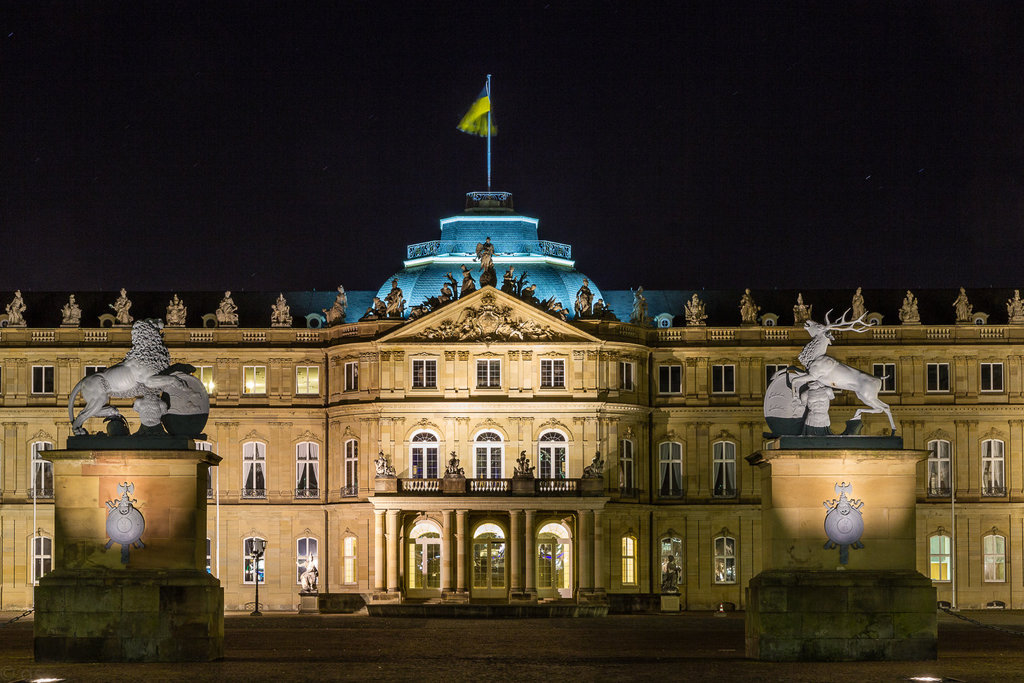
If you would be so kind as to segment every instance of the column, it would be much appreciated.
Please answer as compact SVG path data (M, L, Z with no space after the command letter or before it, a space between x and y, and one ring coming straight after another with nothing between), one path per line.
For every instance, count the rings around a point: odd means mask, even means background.
M592 535L591 522L592 514L590 510L577 510L577 542L578 546L576 555L578 564L579 593L591 592L593 588L592 573L592 554L591 543Z
M523 538L525 542L525 562L526 566L525 587L526 592L534 596L536 595L536 580L535 559L536 551L534 533L535 535L534 522L536 511L527 509L525 512L525 526L523 532Z
M605 575L607 571L604 562L603 529L602 510L596 510L593 512L594 538L594 588L596 592L603 593L605 590Z
M374 590L380 593L384 592L386 587L385 576L385 512L382 510L374 510Z
M511 510L510 515L509 552L510 564L510 590L512 594L522 593L521 550L523 541L521 527L521 519L522 511L518 510Z
M396 594L400 594L399 577L399 537L398 528L400 510L387 510L387 592Z
M442 594L446 594L452 590L452 552L454 549L452 542L452 510L442 510L442 553L441 576L441 588Z
M457 550L457 592L462 593L467 593L466 570L466 559L465 555L468 514L468 510L456 510L457 522L457 534L456 538Z

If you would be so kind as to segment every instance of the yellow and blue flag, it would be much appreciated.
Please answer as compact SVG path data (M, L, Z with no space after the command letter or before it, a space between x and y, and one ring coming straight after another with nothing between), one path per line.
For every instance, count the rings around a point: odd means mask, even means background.
M457 126L459 130L469 134L488 138L488 127L490 136L497 135L497 129L493 122L489 122L489 114L491 110L490 99L486 85Z

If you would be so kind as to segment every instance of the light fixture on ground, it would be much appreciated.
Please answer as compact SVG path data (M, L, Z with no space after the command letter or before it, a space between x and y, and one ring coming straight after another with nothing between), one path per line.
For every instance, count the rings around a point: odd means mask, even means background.
M266 549L267 541L261 538L255 538L252 547L254 576L255 582L255 594L254 609L250 616L262 616L259 607L259 586L261 577L260 574L260 563L264 555Z

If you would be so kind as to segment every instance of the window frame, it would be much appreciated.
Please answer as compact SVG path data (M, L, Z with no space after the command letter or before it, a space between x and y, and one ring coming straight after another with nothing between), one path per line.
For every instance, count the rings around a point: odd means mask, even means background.
M990 438L981 441L981 495L987 497L1000 497L1006 495L1006 470L1005 443L1002 439ZM991 468L986 475L986 464Z
M359 391L359 365L358 361L348 361L344 363L344 392Z
M47 440L37 440L30 443L30 468L29 494L32 499L52 499L54 495L54 479L52 462L39 455L45 451L54 449L54 443ZM37 478L41 470L43 485L40 488ZM49 487L45 486L48 481Z
M777 371L788 369L788 364L784 363L764 363L764 381L765 379L764 387L766 391Z
M310 544L313 548L313 558L314 564L318 569L319 563L319 542L317 538L312 536L303 536L296 539L295 548L296 546L296 585L302 585L301 576L305 568L305 564L300 564L300 560L309 557ZM301 548L304 541L306 544L306 552L303 556Z
M926 365L926 393L950 393L952 384L950 374L950 364L947 362L928 362ZM932 373L935 368L934 384Z
M476 389L501 389L502 385L501 359L493 358L477 358L475 363L476 373ZM481 383L481 369L484 369L483 383Z
M342 497L358 497L359 440L355 438L350 438L343 443L344 481L344 486L341 493Z
M244 365L242 373L242 392L243 396L266 396L268 392L268 374L266 365ZM258 376L262 370L262 391L259 391ZM252 379L252 389L250 390L249 374Z
M432 430L419 430L410 437L409 456L409 474L411 479L439 479L441 442L440 436ZM417 449L423 451L418 455L423 460L417 470ZM429 450L433 450L432 455Z
M1007 583L1006 564L1006 536L997 532L989 532L982 536L982 557L983 561L982 574L983 583ZM999 539L1000 548L997 550L994 549L990 551L988 544L989 539ZM989 578L990 572L990 567L996 570L1001 576L1001 578Z
M247 499L267 499L267 444L261 441L247 441L242 444L243 455L242 460L242 482L241 497ZM245 487L249 480L249 470L251 470L253 487ZM263 479L263 488L255 487L261 475ZM252 454L247 453L248 447L252 447ZM262 453L260 449L262 445Z
M295 396L320 396L319 369L319 365L295 365ZM304 369L305 377L304 386L300 388L300 380L299 375ZM315 390L310 390L310 384L315 384ZM311 375L316 375L312 379Z
M897 393L896 370L896 362L881 362L872 364L872 375L881 380L881 387L878 393L883 393L888 394Z
M712 496L716 498L735 498L738 494L738 477L736 453L736 442L726 439L721 439L712 443ZM719 465L721 464L724 483L719 493ZM729 489L724 488L729 479L730 464L733 488ZM731 458L727 457L731 454Z
M628 392L636 390L635 376L635 361L619 361L619 390Z
M294 497L297 499L320 498L320 472L319 468L320 460L319 456L320 444L314 441L302 441L295 444L295 486ZM316 484L315 488L310 485L310 471ZM299 486L303 479L306 483L305 487Z
M738 557L736 537L726 535L718 535L713 540L713 557L712 578L714 585L732 585L737 583L738 568L737 563ZM718 569L720 560L723 564L724 573L720 573ZM721 540L721 552L718 545Z
M566 362L564 358L540 358L540 380L539 389L565 390L566 386ZM556 372L556 368L560 368L560 370ZM557 379L561 383L556 383Z
M411 388L427 390L437 389L437 358L415 358L411 360Z
M45 534L34 534L30 540L29 585L38 586L39 579L54 570L53 563L53 540L52 536ZM41 540L43 543L36 543ZM40 568L40 563L44 564ZM41 569L41 573L36 573Z
M1002 362L981 362L979 372L979 385L981 393L992 393L996 394L1004 392L1004 384L1005 370ZM988 369L988 384L988 388L986 388L986 369ZM998 368L998 372L994 371Z
M473 469L474 477L478 479L502 479L505 455L505 440L502 434L494 429L485 429L476 434L473 440ZM485 449L484 471L481 473L481 456L480 449ZM498 439L484 439L483 437L489 434L494 435ZM495 459L495 449L498 453Z
M731 395L737 393L736 370L736 365L731 363L725 363L721 364L712 364L711 369L711 393L715 395Z
M342 538L342 584L350 586L358 584L358 537L349 533Z
M51 395L55 395L55 369L54 365L41 365L32 365L32 371L31 394L36 396ZM38 384L37 381L37 369L39 371Z
M952 445L949 440L940 438L928 440L927 446L930 453L926 463L926 487L927 495L931 497L948 497L951 493L951 485ZM936 485L932 485L933 469L934 464L934 474L937 480Z
M658 487L658 495L662 498L682 498L685 491L683 476L683 445L681 441L665 440L658 443L658 462L659 466ZM672 474L674 465L678 472L678 488L672 488Z
M928 535L928 565L929 571L928 576L932 582L951 583L951 539L950 535L942 531ZM936 550L932 542L939 539L940 547ZM939 578L935 577L935 568L938 567ZM940 577L945 572L945 578Z
M677 363L661 363L658 367L658 395L675 395L682 394L683 382L682 365Z
M635 442L631 439L624 438L619 440L619 460L620 482L619 488L620 494L629 496L634 494L636 490L636 483L635 460L634 456L635 450Z
M637 537L632 534L626 534L621 537L621 584L625 586L635 587L638 586L637 574Z
M210 365L205 365L201 366L194 366L195 370L192 374L201 382L206 390L208 395L213 396L215 389L214 370L214 366Z
M536 443L537 461L537 479L564 479L568 476L569 440L565 433L557 429L546 429L538 435ZM557 453L560 446L563 453ZM547 450L547 459L545 459L545 450Z
M250 568L250 563L255 559L255 555L250 552L250 541L261 540L267 540L260 536L251 536L243 538L243 553L242 570L243 574L242 585L266 584L266 552L261 556L258 562L254 562Z

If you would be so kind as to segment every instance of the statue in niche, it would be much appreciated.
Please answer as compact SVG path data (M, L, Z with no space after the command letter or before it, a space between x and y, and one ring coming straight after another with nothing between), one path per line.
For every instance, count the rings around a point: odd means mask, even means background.
M593 294L589 287L588 278L583 278L582 284L577 293L574 307L576 318L583 318L590 317L593 312Z
M283 293L279 293L276 303L272 305L271 324L272 327L291 327L293 319L290 313L290 308L287 303Z
M404 312L406 300L404 298L402 290L398 286L398 278L392 279L392 288L385 297L386 317L391 318L402 318Z
M322 309L325 319L326 324L329 326L344 322L347 312L347 295L343 287L340 284L337 289L338 293L330 309Z
M300 592L309 594L318 592L318 576L319 574L316 560L311 554L307 558L298 560L299 567L305 568L300 576L301 586Z
M678 585L680 582L681 569L675 560L675 555L669 554L665 560L662 567L662 571L661 592L671 594L678 593Z
M186 323L187 309L176 293L175 293L169 303L166 310L166 325L169 327L183 327Z
M761 308L756 305L749 288L747 288L741 298L740 306L741 322L744 325L757 325L757 316Z
M74 294L70 294L68 302L61 308L62 318L61 327L79 327L82 313L80 306L76 303L76 298Z
M802 293L798 293L797 304L793 307L794 321L794 325L798 326L802 325L811 318L811 314L812 306L806 305L805 304L802 297Z
M26 306L22 297L20 290L16 290L12 301L6 305L6 312L8 317L7 324L11 327L25 327L26 325L23 315L26 309Z
M1006 309L1007 307L1008 322L1014 324L1020 324L1024 323L1024 302L1021 298L1018 290L1015 288L1013 298L1007 300Z
M504 292L511 294L516 294L516 283L513 264L509 266L504 274L501 289Z
M452 451L445 471L445 478L456 478L458 477L465 478L464 468L460 467L460 462L454 450Z
M705 326L707 317L704 303L699 298L695 292L691 297L690 301L686 302L685 307L685 314L687 325L694 326Z
M384 302L379 297L374 296L372 301L365 314L360 320L365 321L380 320L387 317L387 308Z
M899 318L903 324L920 324L920 317L918 309L918 300L909 289L905 297L899 312Z
M225 291L224 295L215 313L216 318L219 326L228 326L233 327L238 325L238 307L234 302L231 295L231 291Z
M115 302L108 306L115 311L115 316L116 324L125 326L133 324L133 318L129 312L133 302L128 299L126 289L122 288L119 296Z
M972 323L971 315L973 311L973 307L969 302L965 289L960 287L958 296L953 303L957 323Z
M631 323L639 325L645 325L649 324L650 320L648 313L647 301L643 294L643 289L641 285L635 290L631 290L634 296L634 300L630 318Z
M473 278L471 270L465 265L461 265L461 269L463 278L459 296L463 297L477 289L476 283Z
M381 451L378 456L374 461L376 470L376 478L392 478L396 477L396 470L390 463L386 455Z
M494 247L489 236L487 236L484 243L478 243L476 247L476 260L479 260L481 273L479 283L481 287L486 286L497 286L497 278L493 263Z
M597 451L591 463L583 468L583 478L601 478L603 474L605 462L601 457L599 451Z
M524 449L515 461L514 478L533 478L535 469L527 455Z
M858 287L852 299L851 305L852 315L854 319L863 317L867 312L863 295L862 294L862 288Z

